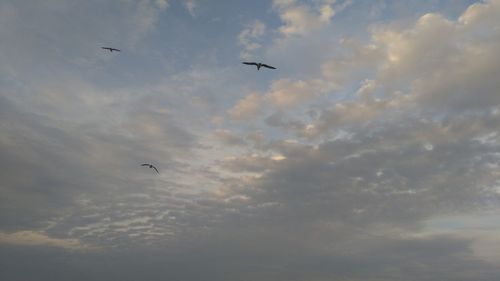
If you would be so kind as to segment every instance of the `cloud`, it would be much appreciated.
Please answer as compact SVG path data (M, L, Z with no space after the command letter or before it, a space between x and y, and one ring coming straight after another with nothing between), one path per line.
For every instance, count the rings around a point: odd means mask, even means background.
M0 232L0 244L16 245L21 246L47 246L61 248L68 250L81 251L89 251L98 250L99 248L87 245L83 243L77 239L65 239L53 238L49 237L46 233L33 231L18 231L20 232L8 233L4 233Z
M261 37L265 35L266 31L266 26L262 21L256 20L254 22L249 24L242 30L238 36L238 40L240 45L242 45L244 49L240 55L244 59L250 59L253 51L254 51L262 47L261 42Z
M215 184L220 179L208 173L201 162L197 168L189 164L197 147L202 151L198 137L190 129L189 121L180 117L191 108L190 99L197 89L191 91L192 96L176 99L181 82L170 82L167 91L162 83L138 91L124 89L111 91L92 86L86 80L71 78L37 84L35 100L24 90L17 90L18 96L0 95L1 119L0 158L6 161L2 167L2 210L1 229L10 233L28 229L39 232L52 220L57 220L56 225L46 232L49 237L65 237L109 249L128 239L152 242L174 236L185 218L183 209L193 198L178 199L177 189L185 189L193 178L206 182L202 189ZM153 162L160 170L161 175L152 177L148 171L141 169L140 163ZM195 87L203 78L193 79L190 72L176 77L174 81L189 80L190 86ZM170 215L160 215L166 209L170 210ZM127 226L116 222L131 222ZM207 87L201 87L205 96ZM150 220L135 220L146 217ZM175 174L176 180L169 178ZM189 191L197 193L196 188Z
M156 0L156 5L161 9L165 9L169 7L169 0Z
M459 22L467 26L476 26L495 22L495 18L500 10L500 3L495 0L489 0L485 1L479 2L473 4L469 6L466 10L459 18Z
M222 167L229 170L233 172L250 172L257 173L266 171L276 166L277 162L281 161L285 159L285 157L281 155L276 155L271 157L252 154L253 155L248 155L236 157L229 157L223 160L221 164Z
M272 102L278 108L284 109L296 106L308 100L320 92L315 89L315 86L312 82L299 80L297 81L291 81L287 79L279 79L281 80L274 81L269 91L265 97Z
M471 6L454 20L439 14L424 14L415 21L404 25L380 25L370 30L370 36L364 43L348 37L340 41L345 51L318 66L318 75L304 78L274 80L266 92L254 100L272 115L258 114L265 122L261 129L265 134L256 150L261 153L276 153L284 156L283 161L275 162L254 151L225 159L221 166L234 172L253 172L259 176L247 178L244 188L234 184L232 191L248 198L235 212L246 219L247 229L239 231L228 223L223 231L228 241L234 239L234 244L241 243L241 236L259 229L259 240L274 241L275 245L263 244L248 246L262 256L270 255L266 250L277 252L295 248L288 256L307 256L306 260L326 260L330 257L340 264L353 258L358 266L356 272L335 271L351 279L369 279L359 267L385 280L405 280L408 272L418 272L420 276L428 274L428 280L477 278L492 281L498 274L491 262L497 263L497 256L486 250L480 240L495 242L490 233L456 230L443 233L432 232L424 226L426 221L442 214L454 214L459 217L476 210L497 209L499 199L497 190L498 138L497 77L500 73L495 53L499 53L498 28L490 24L498 15L498 1L486 1ZM304 118L297 112L297 108L317 112ZM332 95L323 103L333 89L348 94L336 97ZM437 267L429 260L439 261L454 260ZM278 6L295 5L293 1L279 1ZM377 253L379 264L369 255L372 251ZM324 268L303 266L308 269L324 272ZM397 264L392 270L383 264Z
M497 222L498 218L494 213L491 213L487 212L472 213L472 214L456 216L448 216L444 215L433 218L427 222L427 227L431 233L442 235L452 235L460 239L467 239L471 241L471 249L477 257L493 264L500 264L500 257L498 253L499 240L496 234L498 230Z
M477 3L468 8L457 20L450 20L438 14L426 14L419 18L413 27L403 30L389 28L376 31L372 34L373 43L377 49L384 50L385 55L384 60L380 65L379 79L391 89L398 88L402 90L403 85L411 85L411 94L416 101L424 106L444 108L458 111L479 109L497 103L496 96L493 92L498 85L493 77L499 72L496 53L499 47L500 43L496 38L499 30L489 23L500 14L497 1L489 1L482 3ZM482 21L474 20L478 13L483 13ZM482 36L478 37L477 30L481 30Z
M350 1L347 1L342 4L335 7L334 6L335 1L318 1L315 5L311 6L304 4L300 4L295 1L281 0L275 0L273 3L273 7L278 11L281 19L285 24L279 28L279 31L286 36L299 35L306 35L311 32L320 28L326 26L330 23L331 19L338 11L342 10L349 5Z
M197 7L197 2L194 0L186 0L185 3L186 8L191 16L193 17L197 16L196 15L195 11Z
M306 105L310 101L321 94L323 94L336 87L332 85L327 85L319 80L300 80L280 79L272 82L269 90L263 96L257 93L253 93L248 95L242 99L232 108L228 112L231 117L238 120L242 120L253 119L264 113L268 109L287 110Z
M257 93L252 93L247 96L243 99L239 101L236 105L227 112L231 118L238 120L256 118L262 110L262 97Z
M300 130L304 127L304 123L298 120L294 120L292 119L284 113L280 111L279 111L272 114L265 119L265 121L268 126L281 128L285 130L295 131Z
M322 73L308 79L284 80L274 82L265 98L281 110L312 102L320 96L359 83L358 90L349 98L343 101L335 101L330 105L322 106L322 113L319 119L312 122L305 122L304 129L296 131L300 136L317 137L336 129L341 129L347 126L365 125L386 118L393 118L395 114L412 112L416 114L432 111L438 115L444 110L457 114L488 109L499 102L495 89L499 87L496 77L500 72L497 53L500 49L500 42L497 35L499 30L490 24L500 13L497 1L489 1L472 5L455 20L445 18L442 14L430 13L420 17L412 24L402 27L391 25L383 25L372 29L369 42L363 44L355 39L345 38L340 41L344 51L340 55L325 62L320 67ZM481 20L477 20L477 14L482 14Z
M214 134L216 138L226 145L241 146L246 145L246 143L245 139L228 130L218 129L220 130L216 130Z
M306 70L295 71L283 66L276 76L248 76L218 63L217 56L196 56L190 61L173 61L173 65L186 65L187 70L166 74L160 70L158 80L137 75L146 68L132 50L96 63L72 65L63 58L86 51L86 47L68 51L51 46L50 32L37 33L63 22L58 16L66 14L80 24L91 20L79 18L78 7L100 13L96 6L55 5L49 2L56 23L41 6L41 28L28 33L18 19L33 25L29 11L10 2L0 9L2 22L14 23L13 31L0 27L7 64L2 65L0 101L0 229L2 276L13 279L121 280L156 279L195 280L277 280L407 280L417 276L425 280L499 280L498 257L486 242L497 243L494 234L498 227L486 232L445 228L455 222L450 219L429 223L442 215L459 217L488 209L497 214L499 198L499 113L496 92L498 32L495 28L497 0L473 4L460 15L424 14L413 21L376 23L366 31L367 38L346 37L357 32L346 30L337 47L329 38L314 37L327 51ZM282 27L292 39L286 44L303 44L306 57L316 49L308 36L315 31L329 33L337 1L274 1L276 12L293 15ZM95 22L106 23L104 35L123 37L125 42L154 47L165 34L150 33L158 19L139 21L132 15L157 16L166 5L156 1L126 2L116 6L120 13ZM127 31L113 31L113 21L141 22L150 28L137 27L143 41L132 41ZM265 85L231 105L242 85ZM256 43L267 34L249 27L245 43ZM160 175L140 168L142 161L154 162L160 169ZM34 44L18 44L27 57L20 56L14 45L33 40ZM60 46L83 43L71 37ZM274 59L265 45L258 50ZM47 44L54 50L32 48ZM240 122L223 122L226 117ZM98 246L100 251L83 250ZM93 30L84 39L91 41ZM238 54L237 45L229 51Z

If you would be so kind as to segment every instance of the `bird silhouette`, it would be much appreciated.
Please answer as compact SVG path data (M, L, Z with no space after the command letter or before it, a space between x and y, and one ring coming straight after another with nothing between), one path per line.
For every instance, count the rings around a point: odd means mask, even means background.
M159 174L159 171L158 170L154 165L145 163L146 164L141 164L141 166L146 166L153 169Z
M271 69L276 69L275 67L271 66L268 65L263 63L249 62L242 62L243 64L248 65L255 65L257 68L257 70L260 70L261 67L263 67Z
M109 50L111 52L116 51L121 52L121 50L115 48L107 47L101 47L102 49Z

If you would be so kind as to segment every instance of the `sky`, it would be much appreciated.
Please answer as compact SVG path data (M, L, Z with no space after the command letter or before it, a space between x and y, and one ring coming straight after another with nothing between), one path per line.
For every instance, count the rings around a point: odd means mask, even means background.
M37 280L78 280L128 281L136 280L343 281L499 281L500 275L500 0L271 0L267 1L221 0L56 0L34 1L0 0L0 279L14 281ZM278 68L273 70L244 65L243 61L263 62ZM160 172L141 166L142 162L154 164ZM102 46L118 48L121 52L107 52Z

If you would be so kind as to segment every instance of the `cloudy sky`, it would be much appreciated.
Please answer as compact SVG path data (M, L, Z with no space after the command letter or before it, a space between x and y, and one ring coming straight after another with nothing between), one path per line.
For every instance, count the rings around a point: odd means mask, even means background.
M36 1L0 0L0 279L14 281L37 280L128 280L355 281L425 281L468 280L491 281L500 279L500 30L500 0L278 0L270 1L222 0L54 0ZM240 63L246 60L264 61L278 70L260 69ZM139 165L143 163L154 163L161 174ZM101 50L102 45L120 48L120 53Z

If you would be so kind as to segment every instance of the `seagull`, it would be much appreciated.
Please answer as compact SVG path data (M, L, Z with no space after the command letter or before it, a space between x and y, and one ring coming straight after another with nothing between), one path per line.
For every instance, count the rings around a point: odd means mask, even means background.
M111 52L116 51L121 52L121 50L115 48L107 47L101 47L102 49L109 50Z
M150 164L141 164L141 166L146 166L153 169L159 174L159 171L158 170L154 165Z
M243 64L248 65L253 65L257 66L257 70L258 70L262 67L268 68L271 69L276 69L276 68L262 63L250 62L242 62Z

